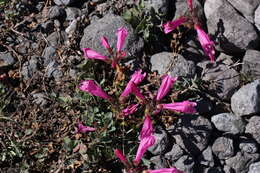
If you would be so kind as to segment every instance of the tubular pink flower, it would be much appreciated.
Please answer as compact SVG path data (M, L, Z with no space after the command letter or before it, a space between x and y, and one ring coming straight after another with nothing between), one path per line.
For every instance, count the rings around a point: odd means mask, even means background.
M144 154L150 146L151 147L155 142L155 137L153 136L148 136L150 137L146 137L141 140L137 151L136 156L133 162L135 162L133 163L137 166L140 162Z
M101 42L104 47L109 50L111 49L111 48L106 37L102 36L104 37L101 37Z
M184 172L177 170L179 169L173 168L161 168L163 169L152 170L148 170L148 173L182 173Z
M186 22L186 18L185 17L181 17L177 19L176 20L167 22L162 25L164 30L164 33L167 34L177 28L177 27L185 22Z
M104 99L110 100L112 98L106 94L95 82L96 81L90 80L85 80L87 81L82 81L79 87L80 89L81 90L89 93L96 96L100 97Z
M125 165L129 165L129 163L125 156L124 155L121 150L117 149L115 149L114 152L115 155L117 155L115 156L119 158L121 162Z
M191 114L196 113L196 109L195 108L197 104L194 102L186 101L182 101L184 102L176 102L168 104L163 104L157 105L157 107L163 109L167 109L173 111L185 113Z
M89 48L85 48L81 49L83 50L85 58L94 59L102 60L105 61L109 59L107 57L100 54L93 50Z
M189 6L189 11L193 11L193 5L192 0L187 0L188 8Z
M83 123L79 122L78 125L76 134L77 133L81 133L92 132L96 130L95 128L83 125Z
M144 79L146 75L146 73L142 74L142 70L141 69L137 71L135 71L135 72L131 77L130 81L131 81L137 85L142 82L143 78Z
M166 76L163 76L163 78L160 88L159 87L158 92L156 97L156 101L158 101L162 99L169 91L173 84L178 78L176 77L174 78L168 75L164 75Z
M125 108L122 112L124 116L128 116L128 115L132 114L137 111L137 106L138 108L139 104L131 104L133 105L129 105L126 109Z
M195 28L197 32L198 38L199 41L203 49L205 54L210 58L211 62L214 62L215 57L214 42L210 40L209 36L204 32L205 31L201 29L199 25L195 25Z
M126 97L130 94L132 93L142 100L143 100L144 102L145 98L141 93L139 89L139 88L136 87L135 83L130 80L126 87L120 96L121 97Z
M126 37L128 36L128 32L126 28L120 27L117 31L117 52L120 52L121 51L123 46L125 42Z
M141 132L140 138L141 140L152 135L153 131L153 126L151 118L148 114L145 118L143 126Z

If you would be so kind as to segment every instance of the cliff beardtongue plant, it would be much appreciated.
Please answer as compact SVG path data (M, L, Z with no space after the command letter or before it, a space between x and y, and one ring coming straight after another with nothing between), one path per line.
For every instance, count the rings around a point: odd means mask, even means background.
M77 130L76 133L83 133L96 131L96 128L91 127L83 125L83 123L82 122L78 122L77 126Z
M179 169L173 168L161 168L163 169L152 170L148 170L144 173L184 173L184 172L177 170Z
M106 62L108 62L109 58L108 60L108 57L104 56L93 50L89 48L84 48L81 50L83 50L85 58L93 59L102 60Z
M199 41L203 49L205 54L210 58L211 62L214 62L215 58L214 42L210 40L209 36L203 31L199 25L195 24L195 26L194 26L197 32L198 38Z
M148 137L152 135L153 131L153 126L151 118L148 114L147 116L146 114L143 126L141 131L140 138L141 139L145 139L143 138Z
M122 27L118 29L117 32L117 52L121 52L123 46L125 42L126 37L128 36L128 31L124 28Z
M168 75L165 75L161 78L163 78L162 81L160 88L159 87L158 92L156 97L156 101L159 101L167 94L174 83L174 82L179 78L175 77L174 78Z
M176 102L168 104L163 104L157 105L157 108L160 109L166 109L172 111L179 112L183 113L192 114L196 113L196 109L195 108L197 105L197 103L188 101L185 101L181 102Z
M180 25L187 21L188 20L184 17L181 17L173 21L169 21L162 25L164 30L164 33L167 34L174 30L175 29Z
M125 116L125 117L131 114L132 114L137 111L137 106L138 108L139 104L132 104L130 105L122 111L123 116Z
M82 81L79 87L80 90L87 92L91 94L102 98L110 101L113 99L105 93L95 82L96 81L90 80L85 80L87 81Z
M115 148L114 153L116 156L117 157L118 157L123 164L127 167L131 166L130 165L130 164L123 153L120 149L116 149Z

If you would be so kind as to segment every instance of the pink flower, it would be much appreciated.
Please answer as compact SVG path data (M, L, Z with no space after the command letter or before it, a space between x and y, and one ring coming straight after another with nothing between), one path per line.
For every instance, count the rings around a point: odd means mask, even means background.
M169 91L173 84L178 78L176 77L174 78L168 75L167 75L163 76L163 78L162 83L158 91L156 98L157 101L161 100Z
M181 17L173 21L166 22L166 23L162 25L164 30L164 33L167 34L177 28L177 27L185 22L186 22L186 18L185 17Z
M148 170L148 173L182 173L184 172L177 170L179 169L173 168L161 168L163 169L152 170Z
M118 157L123 164L127 166L129 165L129 163L125 156L124 155L121 150L117 149L115 151L114 149L114 154Z
M78 123L77 132L75 133L81 133L92 132L96 130L95 128L87 126L85 126L80 122Z
M129 105L126 109L125 108L122 112L124 116L128 116L128 115L132 114L137 111L137 106L138 108L139 104L131 104L133 105Z
M189 11L192 11L193 9L193 7L192 0L187 0L188 8L189 6Z
M146 75L146 73L142 74L142 70L141 69L137 71L135 71L135 72L131 77L130 81L131 81L137 85L142 82L143 78L144 79Z
M104 37L101 37L101 42L102 44L106 49L111 50L111 48L106 37L102 36Z
M199 41L206 55L210 58L211 62L214 62L215 57L214 42L210 40L209 36L201 29L199 25L195 25L195 28L197 32L198 38Z
M128 32L126 28L121 27L121 29L120 27L117 31L117 52L120 52L125 42L126 37L128 36Z
M176 102L168 104L163 104L157 105L157 108L166 109L173 111L185 113L191 114L196 113L196 109L195 108L197 104L194 102L186 101L182 101L184 102Z
M155 142L155 137L153 136L148 136L150 137L146 137L141 140L137 151L136 156L133 162L135 162L133 163L137 166L140 162L144 154L150 146L151 147Z
M102 60L105 61L109 59L107 57L100 54L93 50L89 48L85 48L81 49L83 50L85 58L94 59Z
M145 118L143 126L141 132L140 138L141 140L145 138L146 137L148 137L152 135L153 131L153 126L151 118L148 114Z
M85 80L87 81L82 81L79 88L80 88L80 90L84 91L96 96L100 97L104 99L110 100L112 98L106 94L95 82L96 81L90 80Z
M130 80L126 87L120 96L121 97L126 97L130 94L132 93L142 100L143 100L144 102L145 98L141 93L139 89L140 88L137 88L134 82Z

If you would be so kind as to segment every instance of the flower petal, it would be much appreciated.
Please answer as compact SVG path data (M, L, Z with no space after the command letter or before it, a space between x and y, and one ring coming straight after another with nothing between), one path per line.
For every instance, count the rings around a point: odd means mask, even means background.
M120 160L123 164L128 165L129 165L129 163L122 151L118 149L116 149L115 148L114 153Z
M139 104L132 104L130 105L122 111L122 112L124 116L128 116L128 115L132 114L137 111L137 106L138 108Z
M106 37L102 36L104 37L101 37L101 42L104 47L109 50L110 48L111 50L111 48Z
M169 91L173 84L178 78L176 77L174 78L169 75L165 75L163 78L162 83L159 89L158 88L158 92L156 98L157 101L161 100Z
M152 170L148 170L148 173L182 173L184 172L177 170L179 169L173 168L160 168L162 169Z
M83 123L79 122L78 125L77 129L77 133L81 133L92 132L96 130L95 128L83 125Z
M89 48L84 48L81 50L83 50L85 58L92 59L96 59L105 61L109 59L107 57L102 55L95 51Z
M141 140L145 138L146 137L148 137L152 135L153 131L153 126L151 118L148 114L145 118L144 123L142 127L140 138Z
M185 17L181 17L173 21L169 21L162 25L164 30L164 33L167 34L177 28L177 27L185 22L186 22L187 19Z
M184 102L176 102L168 104L163 104L157 105L157 107L163 109L167 109L173 111L185 113L192 114L196 113L196 109L195 108L197 104L194 102L186 101L182 101Z
M120 27L117 31L117 52L120 52L121 51L123 46L125 42L126 37L128 36L128 32L126 28L121 27L121 29Z
M135 73L131 76L131 80L129 80L133 82L137 85L142 82L143 78L144 79L146 75L146 73L142 74L142 70L141 69L137 71L135 71Z
M79 86L80 90L81 90L89 93L96 96L100 97L104 99L110 100L112 98L106 94L95 82L96 81L91 80L87 80L82 82L81 81L80 88Z

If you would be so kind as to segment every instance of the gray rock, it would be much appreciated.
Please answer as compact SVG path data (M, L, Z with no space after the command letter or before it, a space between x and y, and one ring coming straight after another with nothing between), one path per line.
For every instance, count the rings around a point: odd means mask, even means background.
M247 76L252 79L260 79L260 61L259 63L260 57L260 51L254 50L247 50L243 59L242 69L242 73L243 73Z
M207 146L209 141L212 129L211 123L205 118L201 116L181 116L178 121L178 122L171 126L170 126L168 130L169 132L175 140L175 142L183 148L186 152L191 153L191 155L197 155L201 153Z
M174 164L175 167L181 171L182 171L186 173L193 173L194 171L194 167L195 163L192 157L188 156L189 155L185 155L183 156L175 163Z
M254 23L254 14L255 10L260 3L260 0L228 0L232 6L240 12L249 22Z
M76 0L54 0L54 3L57 5L70 5Z
M67 7L66 9L65 7L66 15L66 20L71 21L78 18L76 17L80 17L82 14L80 9L79 8L71 7Z
M72 35L74 32L75 34L75 32L77 28L77 24L78 22L76 18L75 20L73 20L70 24L65 30L66 33Z
M258 147L256 142L254 140L246 138L242 138L241 136L239 147L240 148L242 153L245 152L251 154L256 153L258 151Z
M234 171L230 166L224 165L224 173L236 173Z
M36 93L32 94L33 99L34 97L33 103L34 103L40 106L46 106L48 103L47 98L46 100L47 96L45 94L41 93Z
M30 60L24 63L22 67L21 72L22 75L25 80L31 79L33 75L38 69L38 65L39 57L33 56Z
M53 62L50 62L46 68L46 76L51 79L52 78L53 78L57 81L58 81L62 78L63 74L63 73L59 68L59 66L57 62L55 61L51 61Z
M220 53L220 55L218 56L216 61L219 63L221 63L229 66L234 64L234 62L232 60L232 56L226 55L228 54Z
M178 55L177 57L173 56L173 54L168 52L162 52L156 54L151 57L151 70L154 71L158 71L159 74L165 74L166 72L170 72L170 75L176 77L176 76L189 77L194 77L196 68L194 62L186 60L182 55Z
M56 52L56 49L54 47L50 46L48 47L46 47L43 52L42 55L44 63L44 66L46 66L58 56Z
M200 156L199 154L198 161L201 165L210 166L208 167L213 167L214 165L214 159L212 151L212 149L209 145L201 154Z
M240 15L236 11L232 6L227 0L212 0L208 1L205 1L204 7L204 11L207 19L208 32L218 36L219 40L220 51L228 53L237 53L245 51L246 48L256 48L259 44L259 38L255 30L253 25Z
M159 169L164 168L168 166L166 159L159 155L157 156L153 156L155 157L150 158L150 162L154 164L154 169Z
M254 114L260 112L260 80L256 80L253 82L243 86L232 96L231 101L231 108L232 110L235 114L240 116Z
M260 32L260 5L258 5L257 9L255 11L255 15L254 19L255 25Z
M108 55L107 51L101 44L100 38L103 36L107 37L107 38L109 42L112 47L116 47L117 38L116 33L117 29L121 27L123 27L127 28L128 32L128 36L126 40L125 44L122 50L127 52L127 57L133 56L134 55L138 55L141 51L143 49L144 43L142 39L137 37L134 33L134 31L132 27L124 21L124 19L119 16L118 16L111 14L107 14L107 15L86 27L84 31L84 35L80 43L80 48L90 48L104 55Z
M51 19L55 19L65 16L65 12L64 8L63 8L59 6L52 6L49 10L48 17Z
M153 135L154 135L156 140L155 144L151 146L148 150L149 151L154 155L161 155L165 153L169 147L170 142L169 140L169 136L168 138L167 132L160 127L156 127Z
M7 67L13 65L15 63L15 59L13 57L10 52L0 52L0 68Z
M231 157L235 154L234 151L233 140L229 138L225 137L221 137L217 138L214 142L212 146L212 150L215 155L220 159L227 159Z
M171 150L172 151L170 151L165 154L165 158L166 158L171 161L175 161L179 159L184 153L184 152L178 144L174 144Z
M249 167L249 172L247 173L259 173L260 171L260 162L254 162L256 163L252 163Z
M214 93L216 93L219 97L220 98L224 100L228 100L230 99L232 95L239 86L239 75L237 71L223 64L214 65L208 61L204 61L206 62L199 63L198 66L201 66L203 70L202 73L202 79L210 84L208 89Z
M219 167L209 167L211 168L207 168L202 172L205 173L223 173L223 170Z
M246 127L245 133L247 133L251 134L254 139L258 142L259 145L260 143L260 117L258 116L254 116L250 118L249 122Z
M50 45L50 46L57 47L61 45L67 40L67 36L65 32L63 31L59 32L54 32L47 37L47 40Z
M176 9L175 13L174 18L175 19L181 16L189 15L188 4L187 6L187 1L183 0L176 0L175 3L175 11ZM199 19L204 19L204 15L203 8L201 5L201 3L197 0L193 0L193 8L195 9L196 13L197 14Z
M249 167L249 165L256 161L258 158L259 160L259 154L243 154L240 152L238 152L235 156L226 160L226 165L230 166L234 171L236 173L248 173Z
M245 125L241 117L235 115L231 113L220 113L222 114L218 114L211 117L211 121L219 131L227 132L229 133L236 134L243 133L245 129Z
M155 12L159 13L163 15L167 15L169 6L169 0L146 0L142 1L144 2L144 7L149 10L152 8L156 11Z

